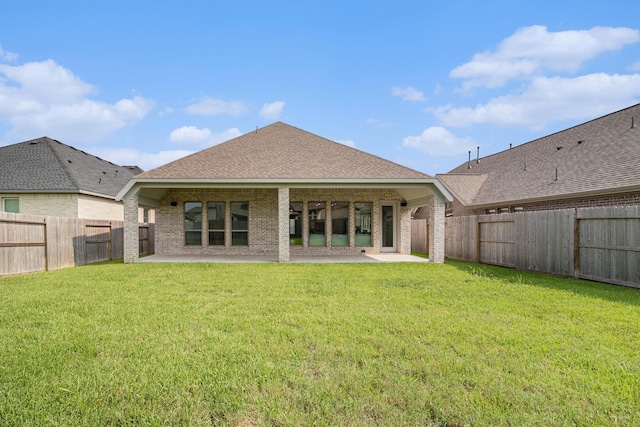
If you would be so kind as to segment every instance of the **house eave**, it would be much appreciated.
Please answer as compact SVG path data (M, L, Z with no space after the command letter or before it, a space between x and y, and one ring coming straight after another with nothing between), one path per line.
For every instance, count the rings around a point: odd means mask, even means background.
M431 192L442 202L450 201L453 199L450 193L437 178L349 179L318 179L314 178L304 179L201 179L159 179L133 179L126 184L116 197L118 201L124 200L139 192L142 188L270 188L279 188L283 187L294 188L403 188L424 186L430 188Z
M5 194L80 194L103 198L112 200L116 200L114 196L99 193L76 189L14 189L8 190L4 189L0 189L0 193Z
M534 197L525 199L499 200L483 203L464 203L461 201L464 207L478 209L501 206L513 206L537 203L551 202L560 200L584 198L588 198L595 197L640 192L640 185L587 191L568 194L553 195L549 196Z

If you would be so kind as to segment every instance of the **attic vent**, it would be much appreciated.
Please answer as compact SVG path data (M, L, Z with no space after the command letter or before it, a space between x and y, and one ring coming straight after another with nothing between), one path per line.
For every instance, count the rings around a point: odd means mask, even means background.
M34 141L32 142L30 142L29 145L36 145L39 143Z
M101 172L105 175L107 174L105 171Z
M632 115L631 125L631 129L635 128L636 127L634 122L634 118Z
M581 144L585 141L582 140L579 140L578 139L577 144Z
M67 163L72 163L72 161L70 160L66 160L69 162Z
M563 147L564 146L560 146L556 147L557 151L560 151Z

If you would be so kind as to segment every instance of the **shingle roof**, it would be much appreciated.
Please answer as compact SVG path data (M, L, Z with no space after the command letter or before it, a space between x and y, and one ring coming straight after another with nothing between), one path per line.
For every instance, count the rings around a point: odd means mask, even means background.
M281 122L270 125L146 172L136 177L140 179L372 179L415 178L420 179L433 177L381 158L327 139Z
M35 191L56 192L71 192L84 191L112 197L134 176L141 170L136 167L120 166L99 158L47 137L36 139L8 146L0 147L0 192L31 192Z
M477 206L559 198L591 194L606 194L618 192L640 191L640 168L638 162L640 155L640 103L622 110L565 130L480 159L479 164L473 159L469 170L466 162L446 174L436 175L464 205ZM632 117L637 125L632 128Z

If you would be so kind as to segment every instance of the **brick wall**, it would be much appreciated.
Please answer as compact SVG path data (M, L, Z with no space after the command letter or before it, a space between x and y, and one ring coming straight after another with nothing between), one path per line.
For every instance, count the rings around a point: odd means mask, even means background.
M512 212L517 208L522 208L522 211L535 211L597 207L610 207L615 206L640 205L640 192L634 192L632 193L625 193L593 197L571 198L533 203L523 203L508 205L502 205L498 204L489 208L495 209L498 214L500 208L508 208ZM478 215L487 214L487 207L475 209L471 208L466 208L456 201L453 201L453 216Z
M113 200L81 194L78 197L78 218L89 219L98 219L124 221L124 206L122 202L117 202Z
M18 194L6 194L2 193L0 198L19 198L19 214L56 216L78 218L78 194L34 194L30 193Z
M278 235L279 231L278 214L278 189L175 189L167 192L156 211L156 254L260 255L265 254L276 255L278 251ZM350 228L350 247L331 247L331 239L327 238L327 247L309 247L305 232L304 246L290 246L290 255L314 255L376 253L380 252L381 240L380 209L381 201L398 202L402 199L395 190L377 189L300 189L290 188L289 193L289 202L304 202L303 229L308 230L307 201L322 201L327 203L326 233L331 236L331 202L351 202ZM226 246L208 246L207 219L207 202L226 202L228 219L230 202L241 202L245 201L249 203L249 246L231 246L228 231ZM373 202L372 222L373 240L373 247L353 247L355 229L353 216L353 202ZM198 246L184 246L184 202L201 202L203 211L203 244ZM410 209L398 207L398 215L400 219L397 245L399 253L410 251ZM170 206L174 201L177 206Z

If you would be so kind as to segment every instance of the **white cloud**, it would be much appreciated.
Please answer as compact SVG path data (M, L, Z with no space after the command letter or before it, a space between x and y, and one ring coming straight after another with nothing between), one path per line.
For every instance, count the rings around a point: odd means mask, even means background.
M149 170L194 153L193 151L183 150L173 150L161 151L157 153L151 153L133 149L121 148L115 148L95 147L93 148L87 148L86 151L106 160L110 161L116 164L129 166L136 165L140 167L144 170Z
M604 52L620 49L625 45L640 41L640 31L628 28L594 27L588 30L573 31L549 32L546 27L537 25L519 29L511 36L501 42L495 52L485 52L474 55L472 60L452 70L449 77L467 80L463 84L464 89L475 87L500 87L510 80L534 75L543 70L574 72L585 62Z
M449 106L439 107L432 112L447 126L466 126L482 123L498 125L523 125L539 130L550 122L571 119L583 119L598 116L637 103L640 96L640 74L626 75L610 75L602 73L597 73L574 78L552 77L536 77L522 94L512 94L494 98L485 104L480 104L473 108L467 107L456 108Z
M640 71L640 61L637 61L628 68L632 71Z
M443 127L431 127L424 130L422 134L418 136L409 136L403 139L403 146L419 150L425 152L431 156L453 157L473 149L475 144L472 138L459 138Z
M170 142L182 145L212 146L236 137L241 135L239 129L235 128L231 128L219 133L214 133L208 128L204 128L200 129L193 126L184 126L174 130L170 133L169 138Z
M336 140L334 141L344 145L354 148L356 147L355 141L349 139L347 140Z
M164 110L158 112L158 116L160 117L164 117L174 112L174 109L170 107L167 107L163 109Z
M1 43L0 45L0 60L7 61L13 61L17 59L18 58L18 54L10 52L3 50Z
M69 70L59 65L53 59L40 62L31 62L16 66L0 64L0 119L10 123L11 129L9 133L12 138L26 138L47 135L66 141L93 140L103 137L119 129L143 119L153 107L153 101L137 96L130 99L122 99L113 104L92 100L88 96L96 92L95 87L82 81Z
M249 112L249 107L240 101L225 101L213 98L203 98L200 102L191 105L186 108L187 112L194 115L203 115L212 116L225 114L233 116L238 116Z
M274 120L279 118L285 106L285 101L275 101L271 103L265 103L260 111L259 115L265 119Z
M397 87L392 87L391 91L392 95L397 97L401 97L403 101L415 102L420 101L425 101L424 93L416 89L413 87L409 86L405 88Z

